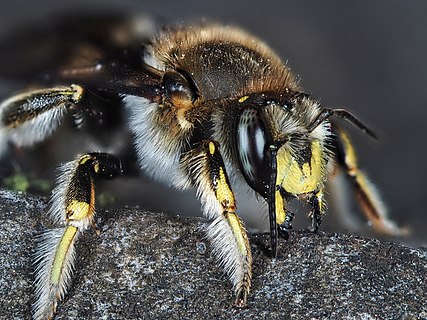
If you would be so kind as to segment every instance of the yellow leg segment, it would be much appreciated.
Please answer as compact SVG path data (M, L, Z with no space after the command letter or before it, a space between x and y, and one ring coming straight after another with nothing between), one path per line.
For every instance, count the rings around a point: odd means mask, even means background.
M65 231L58 246L57 250L55 254L53 263L52 268L51 280L52 284L57 285L60 283L60 279L62 272L63 274L64 266L70 247L73 245L78 229L73 226L68 226Z
M279 190L276 190L275 200L276 216L276 222L279 226L283 224L285 222L286 216L285 205L285 201L282 196Z
M222 208L224 217L226 218L234 236L240 254L243 258L242 275L236 288L236 306L245 306L250 288L252 275L251 271L252 259L248 236L242 221L235 212L236 208L234 195L231 189L219 151L217 145L211 141L209 143L209 153L213 161L214 167L212 167L211 176L213 176L213 185L216 197ZM218 174L214 174L217 170Z
M71 283L71 278L75 257L75 244L79 234L92 225L94 225L95 204L95 196L94 179L99 178L111 178L121 173L121 167L118 159L108 154L92 153L79 157L75 160L64 165L61 169L61 177L57 186L54 191L49 216L58 227L47 231L42 234L36 248L35 292L36 300L32 307L33 319L38 320L52 319L59 301L63 299Z
M227 212L229 213L225 213L225 215L232 230L240 251L240 252L243 256L247 256L250 255L249 244L247 236L241 220L233 211L233 213Z
M71 282L71 276L75 258L75 243L80 233L90 225L93 220L93 212L89 204L83 205L83 202L74 200L70 203L78 203L74 209L79 209L79 220L66 220L66 227L51 229L43 234L36 250L36 265L37 263L35 286L36 301L33 305L33 319L41 320L44 319L51 319L55 313L58 302L63 299Z
M337 130L338 142L338 148L341 153L341 157L339 161L344 168L347 174L353 181L354 185L353 185L357 200L362 209L363 212L370 223L377 232L390 235L402 235L408 232L407 230L401 229L392 221L387 217L387 210L378 193L374 185L370 182L368 178L359 168L355 149L354 148L348 135L342 129Z
M195 184L198 190L198 195L202 201L204 214L212 220L207 232L213 247L213 252L217 257L220 263L224 268L233 283L236 296L236 306L242 306L246 305L247 297L250 291L252 274L252 257L247 232L242 221L236 213L236 206L234 194L231 188L220 152L218 143L211 141L204 141L195 149L184 157L182 161L183 165L189 172L191 177L197 177Z
M276 211L276 222L278 227L278 231L281 236L286 239L290 238L288 233L292 228L292 222L294 215L294 213L286 210L286 202L283 196L279 190L276 191L275 199L276 203L275 207Z

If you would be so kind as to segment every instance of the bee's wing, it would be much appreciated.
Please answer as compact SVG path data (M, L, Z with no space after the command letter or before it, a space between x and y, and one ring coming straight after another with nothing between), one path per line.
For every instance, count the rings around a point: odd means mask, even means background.
M71 113L75 120L75 125L93 131L99 139L103 131L107 136L116 128L121 128L123 117L122 97L127 94L141 96L154 101L159 98L159 85L162 78L162 72L146 65L143 60L144 51L154 33L154 25L151 20L142 16L113 14L81 15L58 16L45 22L34 23L9 35L7 39L0 39L0 119L6 114L15 125L16 129L4 131L5 123L0 124L0 151L12 135L17 136L13 141L19 145L28 145L44 139L54 131L66 114ZM25 109L43 111L42 117L38 117L26 125L22 126L27 119L21 115L20 110ZM14 85L18 85L21 90L10 95ZM75 94L80 97L70 102L69 98ZM8 93L4 94L2 86L7 88ZM65 112L55 112L59 108ZM79 95L73 88L78 88Z
M96 15L78 13L58 16L24 26L0 40L0 78L6 80L15 80L37 85L49 85L73 81L80 84L86 80L89 84L104 84L120 77L117 71L123 66L135 71L141 68L141 55L145 46L154 33L155 27L153 21L147 17L116 13Z

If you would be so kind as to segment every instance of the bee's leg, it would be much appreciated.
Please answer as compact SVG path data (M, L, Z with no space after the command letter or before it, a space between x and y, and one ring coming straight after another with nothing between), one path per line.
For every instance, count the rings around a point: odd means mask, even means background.
M350 179L358 202L361 207L363 212L368 220L375 230L381 233L393 235L400 235L406 232L405 230L401 229L392 221L387 217L387 210L378 193L374 185L370 182L368 178L358 167L356 152L346 132L341 129L335 129L335 133L337 138L335 141L336 146L337 160L338 164L343 168L346 174Z
M0 143L10 141L19 146L26 146L42 140L51 134L58 126L69 108L78 104L82 100L84 89L78 85L72 85L68 86L61 86L25 91L9 98L0 103L0 139Z
M313 232L317 232L318 228L319 228L322 221L322 217L325 209L325 205L323 188L319 190L313 193L313 194L310 201L311 201L312 210L311 213L312 224L311 229Z
M198 148L193 150L185 155L182 161L194 184L197 188L198 196L201 200L204 214L212 220L208 228L208 235L213 246L213 252L217 257L227 273L230 277L233 283L236 295L236 306L242 306L246 305L247 297L251 286L252 270L252 259L247 232L242 221L236 213L236 209L235 198L230 185L218 144L212 141L203 141Z
M294 217L294 213L286 210L286 204L284 194L279 186L276 187L275 201L276 221L278 228L279 233L283 238L287 239L289 238L288 231L292 229L292 221Z
M51 229L45 232L39 237L35 254L35 301L32 307L33 319L51 319L56 309L58 301L62 300L70 284L75 255L74 245L79 235L87 228L94 225L93 219L95 212L95 194L94 181L99 178L114 178L122 173L120 161L112 155L101 153L89 153L81 156L61 167L57 186L53 192L48 215L57 227Z

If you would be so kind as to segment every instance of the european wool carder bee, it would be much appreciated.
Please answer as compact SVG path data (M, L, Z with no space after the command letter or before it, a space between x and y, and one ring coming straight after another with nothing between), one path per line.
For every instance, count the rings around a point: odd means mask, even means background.
M358 167L355 151L346 132L334 122L341 117L372 137L372 131L348 111L326 107L302 90L291 71L269 47L257 38L235 27L207 23L193 26L176 26L163 29L149 41L138 42L130 26L113 35L112 29L79 29L80 42L76 40L68 52L62 52L62 62L44 73L37 85L5 99L0 105L1 139L17 146L28 146L43 140L54 132L67 114L85 114L101 104L120 103L130 129L140 168L157 179L167 179L178 189L196 188L203 212L210 222L207 233L219 262L233 283L237 306L245 306L251 286L252 272L252 256L244 223L238 214L234 192L238 188L248 195L264 199L268 206L272 256L276 257L278 233L286 237L294 215L286 208L290 200L297 199L309 204L313 231L317 230L325 210L324 185L330 175L339 167L347 175L365 215L378 232L397 235L402 231L390 220L375 189ZM59 178L51 199L48 215L56 226L40 236L36 251L35 301L32 310L34 319L48 319L53 317L58 301L62 300L70 286L77 238L94 223L95 207L95 182L99 179L119 177L122 173L122 162L115 155L99 152L89 152L77 156L74 160L61 166Z

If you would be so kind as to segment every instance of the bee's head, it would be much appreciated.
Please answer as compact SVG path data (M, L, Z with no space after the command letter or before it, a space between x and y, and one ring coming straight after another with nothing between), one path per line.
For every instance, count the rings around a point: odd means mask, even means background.
M295 194L311 192L323 182L326 173L325 166L331 155L331 127L329 118L333 115L343 118L352 123L370 135L375 135L357 119L347 111L342 109L333 109L322 107L317 100L306 94L299 92L290 91L283 95L267 93L259 93L241 97L237 102L240 106L238 115L235 121L235 140L238 160L241 172L248 184L256 191L264 197L268 195L269 186L277 182L271 181L272 177L276 177L280 183L285 184L284 179L300 179L301 181L291 183L286 191ZM288 166L287 171L273 173L275 163ZM303 173L304 163L311 167L310 173ZM290 172L295 172L292 177L288 176ZM271 150L275 150L274 160ZM316 171L312 167L318 165Z

